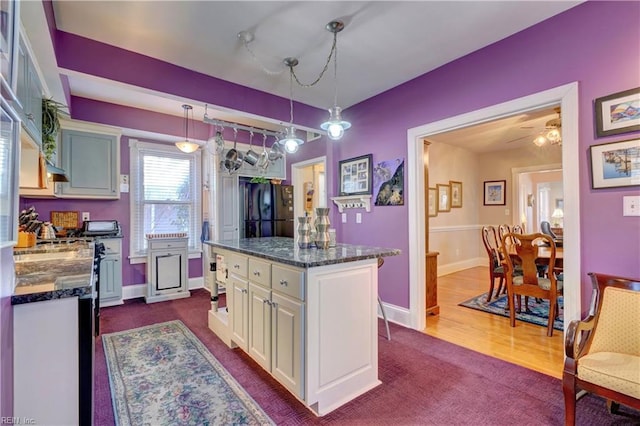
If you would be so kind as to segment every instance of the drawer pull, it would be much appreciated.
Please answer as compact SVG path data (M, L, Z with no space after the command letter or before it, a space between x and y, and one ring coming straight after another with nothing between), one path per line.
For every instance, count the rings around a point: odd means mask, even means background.
M244 294L248 293L248 290L244 288L242 288L241 291L241 293L245 293Z
M255 276L260 276L260 272L258 271L254 271L253 274Z
M234 269L240 269L240 265L238 264L234 264Z
M280 280L280 285L284 286L288 286L288 282L285 280Z
M271 304L271 302L267 299L263 299L263 304Z

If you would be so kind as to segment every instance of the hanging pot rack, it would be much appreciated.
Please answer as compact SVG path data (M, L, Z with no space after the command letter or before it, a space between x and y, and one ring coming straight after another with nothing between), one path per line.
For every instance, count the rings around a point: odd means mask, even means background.
M277 132L265 129L258 128L251 126L247 126L240 124L212 118L208 117L206 110L207 110L207 105L205 105L205 113L203 118L203 122L216 126L226 128L230 128L245 131L249 133L260 134L267 136L272 136L277 140L282 136L282 132Z

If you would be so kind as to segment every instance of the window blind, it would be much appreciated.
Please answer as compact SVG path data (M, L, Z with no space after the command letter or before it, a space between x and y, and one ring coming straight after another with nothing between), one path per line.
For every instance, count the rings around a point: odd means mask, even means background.
M200 192L201 170L201 156L199 151L187 154L179 151L173 146L130 140L130 175L131 193L130 197L131 213L131 256L139 256L146 255L147 243L145 236L149 234L186 232L189 238L189 251L199 250L201 221L201 196Z

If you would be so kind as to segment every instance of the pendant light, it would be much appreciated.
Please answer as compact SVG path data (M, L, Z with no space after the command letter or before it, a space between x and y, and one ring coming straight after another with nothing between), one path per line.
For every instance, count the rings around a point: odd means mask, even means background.
M337 33L344 29L344 23L341 21L332 21L326 25L326 29L334 34L334 50L333 54L334 64L334 106L328 110L330 114L330 118L319 126L324 130L327 131L328 137L333 140L340 140L343 136L345 131L351 127L351 123L342 119L341 114L341 109L337 104L338 83L337 74L338 65L337 62L337 55L338 51L337 46Z
M185 153L193 153L199 148L199 144L189 141L189 111L191 111L192 117L193 120L193 108L191 105L183 104L182 107L184 111L185 133L185 140L179 141L175 143L176 147L181 151Z
M298 63L298 59L290 57L284 60L285 65L289 67L290 71L290 95L289 99L290 107L290 119L289 126L285 130L285 136L278 142L283 145L287 153L294 153L298 151L299 146L303 144L303 140L297 137L296 133L296 129L293 123L293 78L294 76L293 69Z

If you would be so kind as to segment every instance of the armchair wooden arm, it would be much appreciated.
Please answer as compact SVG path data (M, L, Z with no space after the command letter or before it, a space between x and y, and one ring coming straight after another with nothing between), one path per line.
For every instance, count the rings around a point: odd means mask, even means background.
M566 357L563 372L563 390L565 406L565 425L575 425L576 395L587 392L599 395L607 400L608 407L614 413L620 403L640 410L640 321L640 279L632 279L603 274L590 273L594 292L589 317L582 321L571 321L565 337L565 349Z

